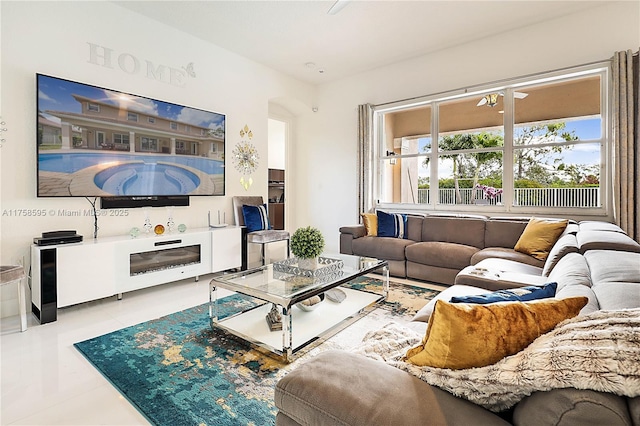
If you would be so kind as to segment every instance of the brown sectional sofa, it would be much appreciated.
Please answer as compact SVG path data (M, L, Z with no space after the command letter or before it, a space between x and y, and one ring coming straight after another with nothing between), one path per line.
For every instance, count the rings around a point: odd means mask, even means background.
M423 216L413 215L409 216L407 222L407 239L367 236L364 225L346 226L340 228L340 252L388 260L390 273L392 276L422 280L451 285L460 271L470 265L474 265L484 259L491 258L505 259L542 268L545 262L528 255L515 251L514 247L529 221L529 217L489 217L478 215L431 214ZM578 225L572 221L564 233L577 232Z
M386 238L364 237L364 230L357 227L341 227L341 249L365 256L388 254L393 257L393 275L455 284L444 290L415 316L412 328L424 332L431 311L437 300L449 300L451 296L487 293L494 290L557 281L556 299L585 295L589 300L580 315L600 310L640 308L640 246L615 225L596 221L570 223L544 262L526 259L512 249L527 223L528 218L492 218L432 215L412 218L409 233L413 239L387 245ZM424 382L409 374L381 362L348 352L335 350L322 353L289 373L276 386L277 425L413 425L421 424L444 425L615 425L640 426L640 397L628 398L608 393L569 388L533 393L507 412L496 414ZM463 232L467 220L475 235ZM376 238L386 241L377 248L374 244ZM407 254L404 261L399 253L403 248ZM427 273L437 275L435 281ZM430 261L418 256L430 256Z

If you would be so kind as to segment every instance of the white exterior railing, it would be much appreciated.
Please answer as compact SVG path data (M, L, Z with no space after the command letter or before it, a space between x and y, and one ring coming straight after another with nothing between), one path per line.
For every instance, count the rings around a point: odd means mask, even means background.
M515 188L514 205L518 206L577 207L585 207L592 208L601 206L600 191L600 187L578 187L574 188ZM456 201L456 190L449 188L438 189L439 198L438 204L489 204L491 205L502 204L502 193L493 199L485 198L482 190L478 189L459 188L460 200ZM418 189L418 204L429 204L430 200L429 189ZM475 198L472 199L472 192L475 192Z

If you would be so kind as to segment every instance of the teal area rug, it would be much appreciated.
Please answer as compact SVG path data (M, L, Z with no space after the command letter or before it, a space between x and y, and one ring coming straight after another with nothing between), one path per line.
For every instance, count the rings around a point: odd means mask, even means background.
M274 424L276 411L273 401L274 386L279 379L301 362L323 350L340 348L348 349L358 344L361 338L355 341L358 330L379 328L391 321L407 322L419 308L436 295L436 291L391 283L388 299L372 312L323 343L307 352L290 364L285 364L277 358L223 333L211 329L208 314L208 303L75 344L76 348L152 423L158 425L255 425L259 426ZM257 300L239 295L231 295L219 301L223 317L256 305ZM362 277L349 284L350 287L380 293L382 281L373 278Z

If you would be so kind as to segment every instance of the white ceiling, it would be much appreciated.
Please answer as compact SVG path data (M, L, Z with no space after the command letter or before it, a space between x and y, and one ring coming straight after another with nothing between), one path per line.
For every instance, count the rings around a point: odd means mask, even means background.
M113 1L120 6L139 13L306 82L320 84L386 65L534 24L605 4L611 1L555 1L551 0L527 1L516 0L506 1L396 1L346 0L343 9L333 15L327 13L335 1Z

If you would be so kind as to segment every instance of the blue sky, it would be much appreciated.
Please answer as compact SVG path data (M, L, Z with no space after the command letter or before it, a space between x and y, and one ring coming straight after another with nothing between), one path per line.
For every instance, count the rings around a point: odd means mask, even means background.
M212 129L220 128L224 129L225 121L224 115L162 101L105 89L93 86L42 75L38 75L38 110L42 112L50 110L80 113L81 109L80 103L75 100L72 95L79 95L114 105L121 105L131 110L154 115L169 119L187 123Z

